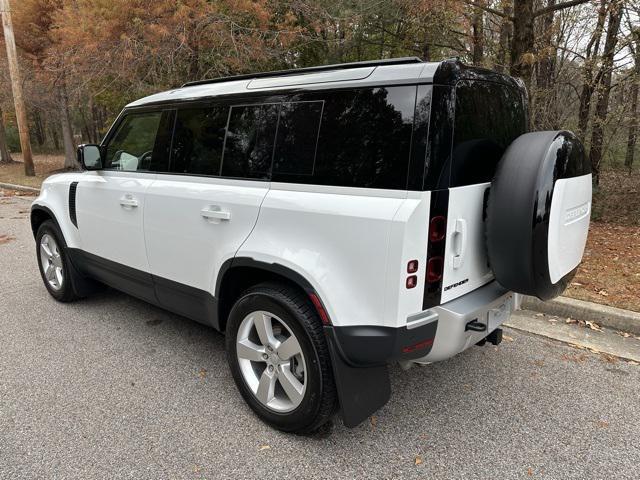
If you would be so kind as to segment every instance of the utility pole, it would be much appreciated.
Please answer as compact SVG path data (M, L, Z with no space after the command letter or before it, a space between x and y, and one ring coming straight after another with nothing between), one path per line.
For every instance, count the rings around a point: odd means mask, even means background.
M7 52L11 82L20 141L26 176L35 176L35 172L30 144L28 124L26 111L23 99L22 88L16 47L11 18L9 0L0 0L0 12L2 15L2 21Z

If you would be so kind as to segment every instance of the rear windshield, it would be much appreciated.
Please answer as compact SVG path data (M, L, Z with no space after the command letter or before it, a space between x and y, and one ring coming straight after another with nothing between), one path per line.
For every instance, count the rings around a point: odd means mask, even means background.
M485 81L461 81L456 85L455 96L455 111L454 132L452 156L451 187L490 182L494 174L498 163L508 145L516 138L526 132L527 124L523 95L516 89L502 84Z

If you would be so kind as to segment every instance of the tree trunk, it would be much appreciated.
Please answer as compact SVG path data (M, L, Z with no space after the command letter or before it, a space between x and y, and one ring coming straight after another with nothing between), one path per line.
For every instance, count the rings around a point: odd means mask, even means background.
M426 62L432 61L431 60L431 47L428 39L425 39L424 42L422 49L422 60Z
M472 27L473 31L473 64L476 65L481 66L483 62L484 56L484 19L483 10L480 8L476 8L473 17ZM485 0L476 0L475 3L479 6L484 6Z
M57 128L57 122L53 122L49 124L50 135L51 133L51 138L53 142L53 146L55 151L59 151L60 149L60 145L59 132Z
M25 176L35 176L35 170L31 148L27 115L23 97L22 82L19 67L17 50L14 35L12 20L8 0L0 0L0 10L2 10L2 21L9 68L9 74L11 82L16 115L16 122L18 127L21 147L21 151L24 164Z
M553 35L554 13L552 12L541 17L541 25L540 46L541 53L538 60L537 83L538 88L547 89L552 83L552 79L555 65L556 51L552 44ZM555 6L557 0L548 0L547 6Z
M38 145L41 148L45 141L45 136L44 134L42 118L39 111L36 109L32 114L34 129L33 128L35 138Z
M625 159L625 166L631 170L634 160L635 149L637 138L637 133L639 121L638 102L638 98L640 77L640 73L638 67L636 70L636 77L633 82L631 94L631 114L630 112L631 119L628 131L628 137L626 154Z
M532 72L532 67L535 58L534 49L534 44L535 40L534 31L533 0L515 0L514 5L513 36L511 51L511 64L510 75L520 77L528 88L530 87Z
M0 106L0 164L4 163L8 163L12 162L12 160L8 147L7 143L3 117L2 111Z
M62 129L65 157L64 168L73 169L77 168L76 157L69 111L68 102L68 98L64 84L59 89L58 96L59 94L59 100L60 120Z
M618 34L622 16L622 2L618 0L611 4L604 50L601 69L598 74L597 101L592 133L591 146L590 154L595 185L599 185L600 166L603 154L604 124L605 126L608 111L614 58L616 45L618 40Z
M499 36L499 47L497 61L495 68L498 72L503 73L509 69L510 63L510 54L513 31L513 24L510 18L513 13L513 9L510 0L506 0L503 10L507 17L502 19Z
M580 97L578 117L578 136L582 138L586 136L591 107L591 101L594 89L593 74L593 63L598 55L600 42L606 17L607 7L606 0L601 0L596 27L587 46L585 57L584 81Z

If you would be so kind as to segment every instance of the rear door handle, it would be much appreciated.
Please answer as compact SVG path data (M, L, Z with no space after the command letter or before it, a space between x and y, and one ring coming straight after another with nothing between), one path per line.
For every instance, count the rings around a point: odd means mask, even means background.
M467 236L467 223L465 219L456 219L455 222L454 237L458 237L458 241L456 250L455 254L453 258L453 268L456 269L460 268L463 264L466 250Z
M209 220L220 220L229 221L231 217L231 212L222 210L220 206L216 205L211 205L200 210L201 216Z
M119 201L120 205L126 208L134 208L138 207L139 204L137 199L133 197L134 196L130 194L126 194L120 198Z

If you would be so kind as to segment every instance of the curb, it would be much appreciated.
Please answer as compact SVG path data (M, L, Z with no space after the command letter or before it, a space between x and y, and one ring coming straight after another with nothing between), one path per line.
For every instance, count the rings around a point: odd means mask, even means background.
M561 296L551 301L544 302L534 297L525 296L522 303L522 308L560 317L568 317L597 323L598 325L621 331L632 333L636 335L640 335L640 313L609 306L579 300Z
M0 188L10 189L13 190L31 192L36 193L40 193L40 189L37 188L13 184L0 182Z

